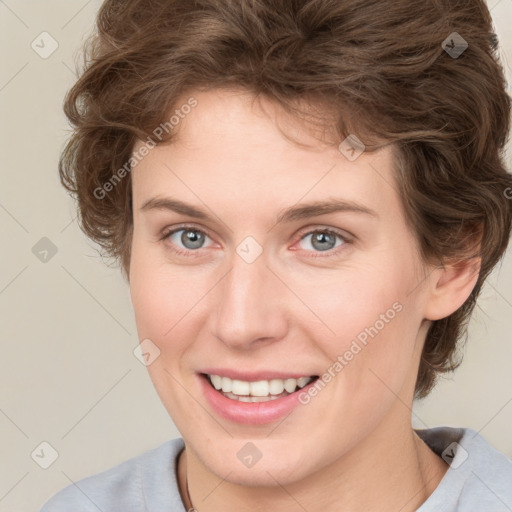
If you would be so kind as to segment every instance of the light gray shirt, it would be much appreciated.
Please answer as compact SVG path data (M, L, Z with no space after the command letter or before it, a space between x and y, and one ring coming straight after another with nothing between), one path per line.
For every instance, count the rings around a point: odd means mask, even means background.
M183 438L176 438L103 472L88 477L66 487L53 496L43 507L41 512L187 512L180 496L177 478L177 459L184 447ZM414 429L417 433L433 451L451 465L433 493L416 512L512 512L512 460L492 447L480 434L469 428L438 427L430 429Z

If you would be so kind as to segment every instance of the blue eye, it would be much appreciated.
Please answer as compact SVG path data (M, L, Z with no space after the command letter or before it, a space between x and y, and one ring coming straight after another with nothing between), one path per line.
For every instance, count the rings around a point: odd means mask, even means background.
M186 228L188 229L182 229L173 233L176 234L181 231L182 233L179 238L180 242L188 249L196 249L200 248L203 244L205 240L205 234L197 230Z
M309 244L314 252L325 252L330 251L347 243L347 240L340 234L334 231L326 229L321 229L306 233L300 240L300 242L310 238ZM337 238L341 242L337 243Z
M183 227L166 232L160 239L164 241L169 240L173 246L173 251L179 254L186 255L191 255L191 252L197 252L197 249L201 249L206 239L209 238L203 231L192 227ZM185 249L181 249L179 244L181 244ZM182 235L179 235L180 231Z
M191 226L183 226L169 231L164 232L159 239L164 242L170 242L170 250L179 255L188 256L199 256L201 253L200 249L208 247L205 243L207 239L212 240L204 231ZM331 229L318 229L307 232L300 238L299 243L302 243L309 238L309 247L300 248L311 253L311 257L323 256L327 257L335 255L338 251L336 249L345 245L350 242L345 236L338 232Z

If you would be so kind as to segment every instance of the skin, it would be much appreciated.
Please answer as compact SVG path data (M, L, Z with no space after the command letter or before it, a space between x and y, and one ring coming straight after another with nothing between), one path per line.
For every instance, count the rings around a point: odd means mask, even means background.
M155 147L132 171L134 224L129 275L131 296L140 340L148 338L160 349L160 356L147 367L156 390L187 445L178 462L179 487L187 510L193 505L199 512L265 510L323 512L327 510L376 511L415 511L436 488L449 466L423 443L411 427L413 392L423 344L430 321L448 316L462 305L476 283L479 261L432 267L421 262L415 237L406 223L392 173L393 146L361 155L352 163L335 146L319 142L306 127L289 118L275 103L243 91L224 89L193 94L199 104L179 124L173 144ZM236 424L216 415L203 396L195 372L205 366L252 370L273 369L320 376L348 349L357 335L373 324L397 301L403 308L308 404L296 408L283 420L260 426ZM284 208L311 201L334 198L354 201L374 210L376 216L351 212L335 212L276 225L276 219ZM173 197L207 211L213 219L200 220L164 209L141 210L148 198ZM183 244L180 232L160 241L162 234L185 224L206 234L200 249ZM314 229L338 230L347 239L336 238L336 246L324 252L312 243ZM249 235L261 245L263 253L250 265L236 253L236 247ZM237 451L250 440L263 455L255 465L247 469L237 457ZM285 138L277 124L293 133L302 146ZM177 255L172 248L184 250L188 255Z

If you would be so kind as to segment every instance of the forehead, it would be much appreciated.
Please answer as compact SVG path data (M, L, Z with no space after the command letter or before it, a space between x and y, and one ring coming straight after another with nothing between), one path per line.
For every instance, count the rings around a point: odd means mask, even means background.
M140 205L151 195L177 194L186 196L197 204L199 197L208 197L215 203L214 195L225 203L237 202L239 206L258 203L273 208L299 202L302 198L309 201L328 196L363 202L373 209L385 211L397 206L398 201L392 170L394 155L392 145L373 153L364 153L352 162L336 145L320 141L307 125L287 114L275 103L244 91L215 90L191 95L198 104L181 116L178 124L174 126L175 136L171 144L160 145L150 150L133 171L134 200ZM139 140L134 148L134 154L145 144ZM183 98L183 105L187 102L188 97Z

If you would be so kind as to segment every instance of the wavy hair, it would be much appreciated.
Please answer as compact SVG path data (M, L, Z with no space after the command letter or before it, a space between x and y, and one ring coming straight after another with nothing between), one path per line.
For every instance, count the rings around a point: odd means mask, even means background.
M136 140L150 138L156 127L165 123L182 95L199 88L239 87L270 98L295 115L334 128L340 142L349 134L356 134L371 152L386 143L396 148L396 180L406 219L418 239L423 261L437 263L481 257L481 267L477 283L464 305L446 318L433 322L426 336L415 389L415 398L424 398L435 385L438 374L454 370L460 363L455 354L467 336L467 324L485 279L504 254L511 235L512 180L504 165L503 155L510 128L511 107L490 14L483 0L119 0L106 0L100 8L95 30L84 47L84 61L80 76L65 98L64 110L74 130L61 155L59 166L61 182L77 200L79 223L84 232L121 265L124 275L128 275L132 229L130 158ZM313 117L299 105L325 105L330 115ZM127 170L114 186L104 187L123 168ZM170 129L161 142L170 142L174 134Z

